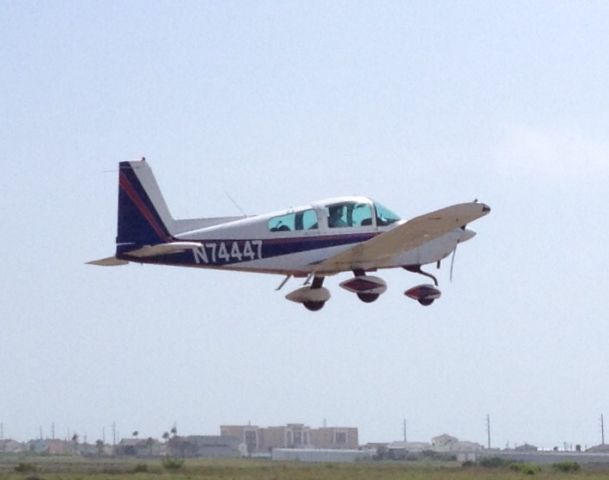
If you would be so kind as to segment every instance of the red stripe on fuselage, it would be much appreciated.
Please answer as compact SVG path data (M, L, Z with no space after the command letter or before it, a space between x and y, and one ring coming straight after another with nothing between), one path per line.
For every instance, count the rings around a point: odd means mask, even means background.
M169 235L165 228L158 223L154 215L142 200L129 181L125 174L121 173L119 179L119 185L132 201L136 207L154 230L161 240L169 239Z

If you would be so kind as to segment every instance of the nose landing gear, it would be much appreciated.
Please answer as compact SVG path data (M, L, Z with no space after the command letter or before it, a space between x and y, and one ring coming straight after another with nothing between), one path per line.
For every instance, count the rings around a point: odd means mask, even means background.
M434 285L426 284L416 286L404 292L405 295L417 301L424 306L428 306L441 296L441 291L437 288L438 284L437 278L433 275L427 272L422 271L420 265L410 265L402 267L411 272L417 273L429 277L434 281Z
M405 295L413 299L418 301L421 305L426 306L430 305L437 299L441 297L441 291L436 288L432 285L426 284L416 286L404 292Z

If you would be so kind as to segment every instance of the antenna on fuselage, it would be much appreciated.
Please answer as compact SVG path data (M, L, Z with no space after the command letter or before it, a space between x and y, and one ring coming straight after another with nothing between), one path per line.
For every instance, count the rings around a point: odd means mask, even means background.
M241 207L231 196L227 191L224 191L224 193L237 209L242 213L244 217L248 217L246 213Z

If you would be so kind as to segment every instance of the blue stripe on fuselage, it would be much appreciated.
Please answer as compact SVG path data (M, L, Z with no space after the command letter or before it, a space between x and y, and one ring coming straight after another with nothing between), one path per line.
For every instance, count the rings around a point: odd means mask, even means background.
M127 252L136 249L133 245L126 247L117 256L124 259L144 263L164 264L186 266L217 267L242 263L257 260L262 260L292 254L345 245L352 245L366 241L375 236L377 233L362 233L358 234L272 239L248 240L218 239L210 239L200 240L203 245L198 253L187 251L173 254L142 258L130 257Z

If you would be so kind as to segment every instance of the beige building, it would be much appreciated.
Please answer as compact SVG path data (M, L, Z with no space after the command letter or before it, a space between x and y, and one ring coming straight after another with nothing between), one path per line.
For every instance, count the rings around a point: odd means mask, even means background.
M253 425L224 425L220 427L221 435L236 437L245 445L248 453L267 453L276 448L306 448L341 449L358 449L358 429L354 427L325 427L317 429L313 429L303 424L288 424L284 426L260 427Z
M330 449L357 449L359 445L358 429L354 427L322 427L322 428L311 430L311 436L313 445L317 448Z

